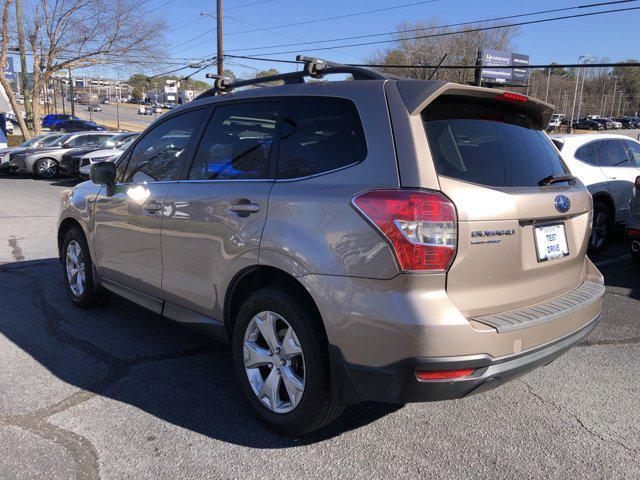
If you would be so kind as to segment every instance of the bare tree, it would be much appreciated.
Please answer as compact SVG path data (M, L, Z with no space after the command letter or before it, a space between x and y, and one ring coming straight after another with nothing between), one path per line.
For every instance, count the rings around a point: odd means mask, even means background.
M35 132L39 131L40 96L56 73L97 65L131 63L142 65L155 65L163 63L165 22L152 16L135 0L58 0L51 2L47 0L31 0L27 11L31 12L26 19L27 41L33 60L33 85L31 89L31 98Z
M498 23L489 25L499 28L479 31L473 31L477 26L473 24L468 25L460 29L438 26L438 20L434 18L427 23L419 22L414 23L404 22L397 27L396 42L392 47L378 52L369 59L370 63L392 65L435 65L447 53L447 61L459 64L475 64L478 48L491 48L499 50L508 50L512 48L512 39L520 33L517 27L503 27ZM385 67L380 69L387 73L418 79L426 79L431 74L430 70L422 68L409 69L401 68ZM461 83L465 83L473 78L474 70L456 69L439 72L439 78ZM483 27L489 26L483 23Z
M7 61L8 44L10 36L8 28L9 23L10 9L12 0L5 0L2 12L1 29L0 65L3 67L0 70L0 83L4 89L8 98L14 113L17 119L21 130L26 139L30 139L30 136L23 118L22 117L13 91L10 84L5 75L4 70L4 65L6 65Z

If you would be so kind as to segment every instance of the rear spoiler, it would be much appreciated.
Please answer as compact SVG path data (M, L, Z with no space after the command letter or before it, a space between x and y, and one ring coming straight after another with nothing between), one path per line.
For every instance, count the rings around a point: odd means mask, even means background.
M442 95L452 95L501 100L511 97L518 99L519 106L534 120L540 129L546 128L554 111L554 105L539 100L503 90L472 86L468 86L449 82L441 81L399 80L396 85L410 115L418 115L433 101Z

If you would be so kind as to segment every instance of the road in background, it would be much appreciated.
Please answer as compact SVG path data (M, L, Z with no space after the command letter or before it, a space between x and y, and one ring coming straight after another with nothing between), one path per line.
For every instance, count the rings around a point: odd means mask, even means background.
M120 129L130 131L141 131L162 114L150 115L141 115L137 113L139 106L134 104L121 103L118 107L120 122ZM102 112L89 112L87 105L75 105L76 116L83 119L89 120L90 118L95 122L99 124L104 124L113 130L116 130L117 124L117 111L115 103L108 105L100 105Z
M332 427L299 441L283 438L262 427L246 406L235 383L230 351L182 327L115 296L103 310L81 310L73 307L66 297L56 251L55 228L59 194L71 181L37 181L27 177L0 177L0 280L4 300L0 304L0 478L164 478L321 479L422 478L567 479L640 478L640 417L637 404L640 387L640 270L616 244L602 268L607 284L605 320L586 340L553 363L490 392L455 401L404 405L366 403L350 407Z

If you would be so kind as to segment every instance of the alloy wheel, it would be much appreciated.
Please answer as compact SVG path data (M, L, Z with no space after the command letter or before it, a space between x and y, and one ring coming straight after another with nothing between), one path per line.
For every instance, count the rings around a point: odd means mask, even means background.
M300 402L305 388L305 368L304 357L300 342L295 332L289 323L280 315L271 311L262 311L253 317L247 326L244 337L243 352L245 371L252 389L259 401L273 413L287 413L295 409Z
M57 164L51 159L42 159L38 164L37 172L40 177L46 178L50 178L54 177L57 173Z
M72 292L75 297L81 297L85 291L86 279L84 258L81 247L76 240L71 240L68 245L66 252L66 273L69 286Z

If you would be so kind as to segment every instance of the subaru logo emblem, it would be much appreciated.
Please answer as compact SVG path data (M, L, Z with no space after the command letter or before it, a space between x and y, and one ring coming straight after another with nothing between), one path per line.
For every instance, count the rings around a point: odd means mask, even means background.
M563 195L559 195L555 198L555 202L554 202L556 210L561 213L565 213L569 211L571 204L570 199L567 197Z

